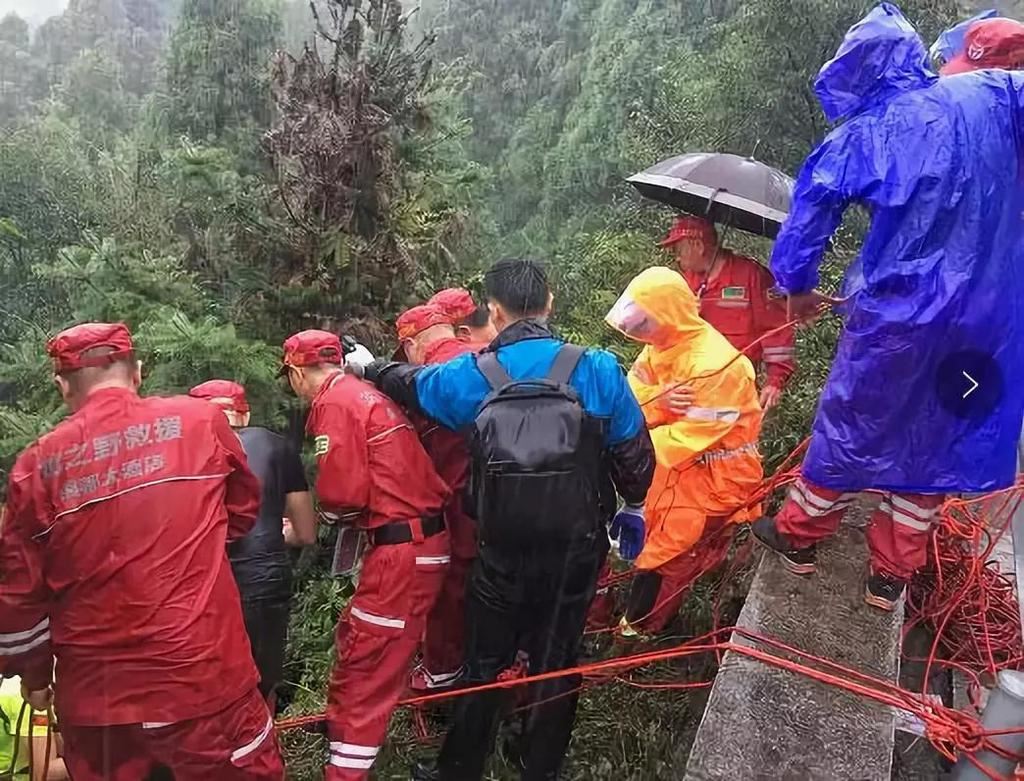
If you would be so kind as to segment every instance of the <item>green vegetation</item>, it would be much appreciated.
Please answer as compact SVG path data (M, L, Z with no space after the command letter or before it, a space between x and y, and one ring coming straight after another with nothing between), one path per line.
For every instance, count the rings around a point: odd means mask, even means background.
M246 383L258 422L299 432L302 416L273 377L279 344L287 334L304 327L346 328L375 349L386 349L394 314L450 282L475 282L482 267L500 254L528 254L548 260L556 281L556 325L569 337L631 354L603 325L603 314L635 271L668 260L655 246L671 213L635 197L622 178L667 156L701 148L751 154L792 173L826 127L811 90L812 76L848 28L872 3L861 0L427 0L419 10L395 0L315 0L315 17L306 3L275 0L71 0L68 9L33 30L14 14L0 20L0 469L7 469L19 449L65 414L49 379L43 345L58 328L87 319L123 319L134 329L146 367L146 392L177 392L214 375ZM665 778L672 751L684 751L702 699L683 692L634 690L615 684L586 693L568 774L572 778ZM326 578L324 563L311 551L303 559L289 666L296 713L321 705L335 618L349 587ZM765 454L774 465L804 436L839 328L831 318L800 336L801 373L765 431ZM908 0L902 5L927 39L965 11L955 0ZM295 778L316 778L321 749L313 736L288 737ZM413 740L404 716L380 778L402 778ZM688 606L688 633L707 625L712 594L702 588ZM837 240L832 281L857 244L853 223ZM735 234L729 241L763 258L768 248L763 241ZM676 676L701 677L707 670L674 670Z

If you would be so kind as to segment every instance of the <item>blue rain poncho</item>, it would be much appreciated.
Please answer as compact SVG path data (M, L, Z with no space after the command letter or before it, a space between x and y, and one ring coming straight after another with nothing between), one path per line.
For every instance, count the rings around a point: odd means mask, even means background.
M818 409L803 473L812 482L832 489L931 493L990 490L1011 485L1015 475L1015 450L1024 410L1024 162L1024 75L990 70L939 79L929 68L927 51L914 29L894 6L882 3L850 30L835 57L821 69L814 87L830 123L845 119L807 159L797 181L790 214L777 240L770 263L778 284L789 293L806 293L818 285L818 268L829 240L849 204L866 206L872 221L859 258L848 278L845 328ZM940 401L940 386L951 381L948 357L964 350L991 356L1002 377L1001 400L989 411L964 418Z

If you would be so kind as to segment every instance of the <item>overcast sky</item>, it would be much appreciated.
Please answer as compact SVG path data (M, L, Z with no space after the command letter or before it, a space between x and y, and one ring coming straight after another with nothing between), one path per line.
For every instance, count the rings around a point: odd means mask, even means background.
M66 0L0 0L0 18L13 10L35 25L36 25L53 15L60 12L66 4Z

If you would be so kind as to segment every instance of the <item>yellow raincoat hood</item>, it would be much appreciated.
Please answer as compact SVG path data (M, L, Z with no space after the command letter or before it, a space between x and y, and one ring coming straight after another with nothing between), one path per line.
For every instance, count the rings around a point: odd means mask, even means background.
M699 316L699 301L679 272L665 267L656 267L645 270L633 279L606 318L608 323L627 337L658 346L670 346L702 331L708 324Z

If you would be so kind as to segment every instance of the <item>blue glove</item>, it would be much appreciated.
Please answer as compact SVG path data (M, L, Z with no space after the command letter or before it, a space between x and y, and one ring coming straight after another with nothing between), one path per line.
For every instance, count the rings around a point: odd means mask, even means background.
M620 509L613 518L609 531L611 538L619 541L619 553L621 558L627 561L632 561L639 555L643 548L645 537L644 506L634 506L626 504Z

